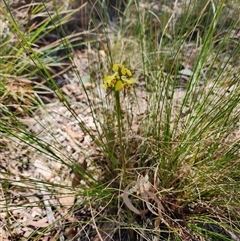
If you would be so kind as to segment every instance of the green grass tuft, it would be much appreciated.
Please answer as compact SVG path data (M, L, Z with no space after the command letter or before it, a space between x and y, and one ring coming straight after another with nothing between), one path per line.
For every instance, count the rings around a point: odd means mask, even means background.
M122 6L117 6L115 1L109 1L109 5L82 3L77 6L69 4L67 9L62 9L53 1L36 3L17 9L5 1L0 4L0 48L1 54L0 77L0 123L1 143L0 172L1 186L0 203L2 230L6 239L31 240L43 240L49 237L55 240L170 240L240 240L239 186L240 154L239 126L240 106L239 56L240 52L238 26L239 4L228 1L175 1L173 5L166 1L161 1L161 5L148 1L129 1ZM102 89L104 75L111 74L113 63L121 63L131 71L136 81L133 85L133 91L109 89ZM85 19L81 29L72 30L74 21L79 13L83 18L83 9L92 9L89 19ZM67 83L61 87L57 78L67 79ZM20 12L26 14L21 18L13 13ZM112 11L118 7L118 12L111 17ZM54 41L46 42L54 36L58 36Z

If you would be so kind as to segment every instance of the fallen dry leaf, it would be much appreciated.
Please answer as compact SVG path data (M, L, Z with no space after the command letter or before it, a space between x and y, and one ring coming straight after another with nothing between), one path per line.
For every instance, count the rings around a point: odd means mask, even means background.
M82 131L81 133L79 132L72 131L70 127L69 126L65 126L67 127L65 128L68 135L73 138L77 138L82 139L84 137L84 133Z
M46 163L41 160L37 159L36 159L34 163L34 165L37 169L37 170L46 180L50 180L55 174L54 173L46 164Z
M37 221L33 221L33 220L28 221L26 225L28 226L41 227L48 227L49 225L47 218L48 217L45 217Z
M69 193L71 192L67 189L61 189L61 194L58 196L55 197L58 198L59 201L61 205L67 208L70 208L74 203L75 199L75 195L73 193Z

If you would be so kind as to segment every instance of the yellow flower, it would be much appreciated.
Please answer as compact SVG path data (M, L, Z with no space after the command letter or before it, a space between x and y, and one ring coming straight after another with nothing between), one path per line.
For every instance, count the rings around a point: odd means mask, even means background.
M124 84L123 82L123 87L128 90L132 90L132 88L131 84L135 83L135 79L134 78L130 78L130 79L123 80Z
M132 84L136 81L135 80L134 78L128 78L132 76L132 74L130 70L124 67L124 65L118 64L119 63L113 65L112 69L115 73L112 75L105 75L104 78L104 82L102 86L104 89L108 89L108 88L112 89L116 91L119 91L124 88L128 90L130 90L132 89L131 84Z
M110 82L110 77L109 79L110 76L105 75L104 78L104 83L102 85L103 88L106 89L111 87Z
M118 70L120 68L121 68L122 65L117 63L113 65L112 69L114 72Z
M104 82L102 86L105 90L106 89L109 88L114 87L117 82L118 78L118 74L117 72L115 73L114 74L110 76L106 75L104 77Z
M121 90L124 86L123 82L120 80L118 81L117 82L115 86L115 91Z
M114 63L112 70L115 72L116 71L120 72L118 73L124 76L130 76L128 77L132 76L132 74L130 70L126 68L125 67L125 66L117 63L115 65Z
M133 78L129 78L131 79L122 80L126 83L131 84L135 83L136 80Z
M115 91L116 91L120 90L124 88L128 90L131 90L132 89L131 84L133 84L135 81L135 79L133 78L129 79L122 79L117 81L115 85Z

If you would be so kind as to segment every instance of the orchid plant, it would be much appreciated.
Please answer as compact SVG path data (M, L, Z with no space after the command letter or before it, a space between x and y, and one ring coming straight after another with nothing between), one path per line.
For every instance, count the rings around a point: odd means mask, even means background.
M132 72L127 68L123 65L118 63L115 63L112 68L113 74L111 75L105 75L104 77L104 81L102 85L103 88L109 90L115 94L115 108L117 115L117 116L118 138L120 147L122 171L123 171L123 176L125 176L126 170L125 150L124 147L122 134L123 136L123 130L122 117L120 97L119 93L122 89L127 90L132 90L132 86L131 86L136 80L132 76Z

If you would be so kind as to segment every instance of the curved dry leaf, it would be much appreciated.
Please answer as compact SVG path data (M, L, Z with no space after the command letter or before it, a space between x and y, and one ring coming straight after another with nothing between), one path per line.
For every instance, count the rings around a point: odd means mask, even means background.
M163 213L165 212L165 208L163 206L161 200L156 196L157 195L151 192L148 192L148 198L150 198L154 200L157 204L157 208L158 212L157 215L155 211L148 209L154 214L155 212L155 216L156 215L160 218L162 219L163 217Z
M131 202L129 198L129 196L131 193L129 192L129 188L131 184L129 184L125 189L122 196L123 198L123 200L126 206L132 211L136 214L141 215L143 215L147 213L149 211L147 210L139 210L135 207L134 206Z
M149 199L149 197L147 193L145 192L146 193L141 193L141 196L145 202L148 209L151 213L157 216L158 216L158 213L155 212L152 207L154 205L152 204L148 201Z

